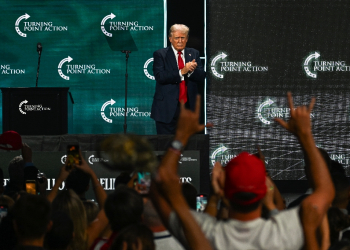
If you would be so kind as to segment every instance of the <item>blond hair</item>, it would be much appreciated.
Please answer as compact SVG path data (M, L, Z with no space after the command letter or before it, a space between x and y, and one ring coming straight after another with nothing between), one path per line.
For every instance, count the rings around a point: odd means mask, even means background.
M171 26L169 30L169 37L171 37L173 32L180 31L182 33L186 34L187 38L189 35L189 27L183 24L175 24Z
M87 249L87 235L86 231L87 227L87 223L86 214L84 206L82 202L76 193L72 190L64 190L58 194L52 203L52 207L53 211L62 211L66 213L70 217L73 222L74 228L74 236L68 248L72 250L83 250Z

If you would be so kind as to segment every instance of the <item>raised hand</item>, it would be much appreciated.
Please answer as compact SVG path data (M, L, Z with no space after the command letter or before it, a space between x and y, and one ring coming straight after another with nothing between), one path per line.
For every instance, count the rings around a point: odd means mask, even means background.
M274 209L276 209L276 207L274 203L274 185L272 181L271 181L269 177L266 177L266 183L267 191L265 197L263 199L263 203L268 209L270 211Z
M194 112L190 110L185 108L185 104L181 102L180 113L176 131L176 135L177 139L181 140L185 140L181 142L184 143L182 144L187 143L188 138L192 135L203 130L206 126L203 124L199 124L200 110L200 95L197 95L196 103ZM206 127L210 127L214 126L210 123L207 123Z
M276 121L283 127L287 130L294 134L294 135L299 136L306 134L311 133L311 124L310 115L315 103L315 98L312 98L310 103L308 107L306 106L300 106L296 108L294 108L294 106L291 92L287 93L290 112L290 120L287 122L281 119L277 118L274 120Z
M219 196L220 197L224 197L224 191L223 191L225 180L225 175L220 162L215 162L214 167L212 170L212 185L214 193L214 194Z
M179 176L177 175L165 168L159 168L156 180L158 186L158 190L160 190L162 194L167 201L174 206L180 197L181 197L182 200L182 194L181 185L179 180Z
M71 170L67 170L66 165L67 164L63 165L62 164L58 178L61 181L65 181L69 174L70 174Z
M81 160L81 164L80 165L76 165L76 168L81 170L87 174L91 175L93 172L93 171L90 167L86 161L83 157L80 149L79 152Z

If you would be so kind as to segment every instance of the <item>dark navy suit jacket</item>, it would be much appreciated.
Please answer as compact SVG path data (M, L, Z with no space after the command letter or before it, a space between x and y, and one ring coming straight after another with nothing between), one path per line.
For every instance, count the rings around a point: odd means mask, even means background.
M166 123L170 123L175 114L177 108L179 96L179 84L181 80L177 63L172 47L168 47L155 51L153 55L154 60L153 65L153 70L156 82L156 88L151 111L151 117L156 121ZM201 63L199 53L197 50L190 48L185 48L184 54L185 60L184 64L193 60L194 58L197 63L197 67L190 77L185 76L185 80L188 88L188 102L189 106L193 111L196 101L196 96L198 92L197 85L198 82L202 82L205 78L206 74Z

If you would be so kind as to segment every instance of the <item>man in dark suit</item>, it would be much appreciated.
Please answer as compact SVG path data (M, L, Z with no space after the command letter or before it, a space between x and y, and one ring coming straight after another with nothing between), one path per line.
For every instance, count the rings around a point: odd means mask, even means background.
M203 81L205 77L205 72L201 63L199 52L191 48L186 48L186 44L188 40L189 28L181 24L174 24L169 31L169 39L172 46L155 51L153 55L154 61L153 66L153 70L156 82L156 89L152 105L151 116L156 122L156 126L157 134L175 134L175 131L180 109L180 101L184 102L187 107L193 110L196 102L196 96L198 92L197 88L197 84Z

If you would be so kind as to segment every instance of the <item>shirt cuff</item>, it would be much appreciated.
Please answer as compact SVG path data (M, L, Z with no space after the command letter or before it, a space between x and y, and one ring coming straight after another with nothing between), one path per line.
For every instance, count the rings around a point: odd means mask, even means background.
M181 73L181 70L179 70L179 74L182 82L183 80L184 82L184 77Z

